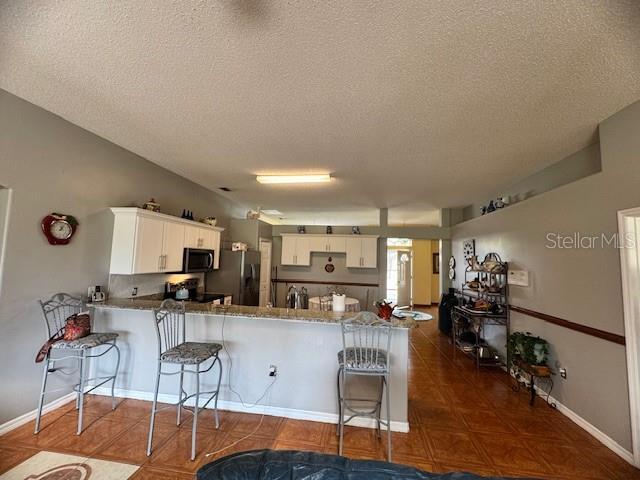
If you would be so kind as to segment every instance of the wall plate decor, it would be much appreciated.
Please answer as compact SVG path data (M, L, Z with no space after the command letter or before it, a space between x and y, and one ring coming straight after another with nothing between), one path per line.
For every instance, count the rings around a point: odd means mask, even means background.
M466 260L474 256L475 256L475 241L474 239L470 239L468 240L464 240L463 243L463 253L465 260Z
M449 260L449 264L448 262L450 268L455 268L456 263L455 259L456 258L452 255Z
M455 278L455 270L452 266L449 270L449 275L448 275L450 280L454 280Z
M328 263L326 264L324 268L327 273L331 273L335 270L335 266L331 263L332 261L332 257L329 257L328 259Z
M52 245L64 245L68 244L78 228L79 223L74 216L57 213L52 213L41 220L41 227L43 232L48 241Z

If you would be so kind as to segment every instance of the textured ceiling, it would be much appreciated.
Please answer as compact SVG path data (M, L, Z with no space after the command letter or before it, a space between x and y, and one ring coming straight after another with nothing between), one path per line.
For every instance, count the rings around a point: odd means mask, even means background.
M429 209L465 205L526 176L595 141L597 123L640 97L640 1L425 1L273 1L241 0L109 2L15 0L0 2L0 87L207 187L228 186L234 190L228 196L248 206L278 209L291 219L343 217L344 223L369 223L364 218L377 218L376 207L394 207L400 217L433 216ZM254 174L328 172L336 176L333 184L301 188L257 185Z

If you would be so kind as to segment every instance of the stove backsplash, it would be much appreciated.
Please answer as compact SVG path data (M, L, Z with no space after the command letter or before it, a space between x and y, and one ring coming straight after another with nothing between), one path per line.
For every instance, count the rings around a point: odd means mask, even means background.
M181 281L192 278L198 278L201 288L204 281L204 273L178 274L169 274L153 273L151 274L123 275L113 274L109 276L108 296L111 298L132 298L133 289L137 288L137 297L164 293L166 282L178 283Z

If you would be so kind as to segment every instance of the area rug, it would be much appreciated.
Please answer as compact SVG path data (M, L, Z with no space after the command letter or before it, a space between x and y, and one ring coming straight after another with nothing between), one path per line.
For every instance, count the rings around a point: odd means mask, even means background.
M0 476L0 480L126 480L135 473L139 466L64 454L42 451Z

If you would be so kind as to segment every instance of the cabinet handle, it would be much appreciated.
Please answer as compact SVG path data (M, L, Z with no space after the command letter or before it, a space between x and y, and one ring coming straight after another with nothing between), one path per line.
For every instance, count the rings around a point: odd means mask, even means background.
M162 256L161 254L158 258L158 262L157 264L158 270L161 270L162 268Z

